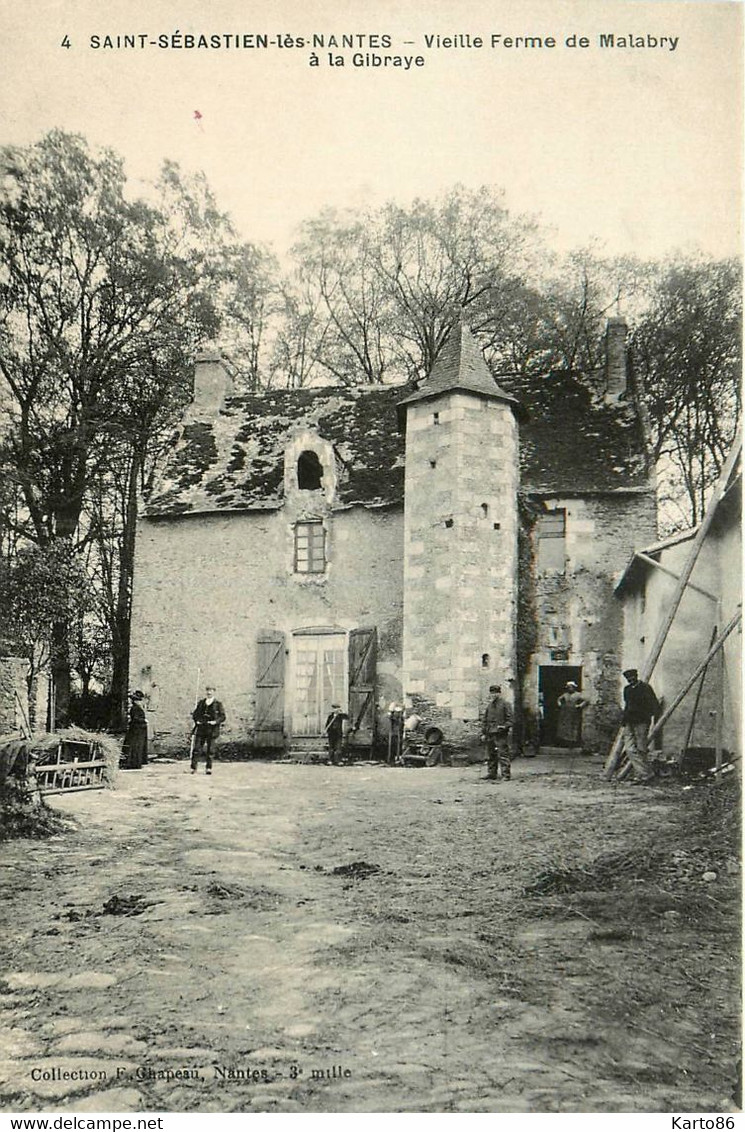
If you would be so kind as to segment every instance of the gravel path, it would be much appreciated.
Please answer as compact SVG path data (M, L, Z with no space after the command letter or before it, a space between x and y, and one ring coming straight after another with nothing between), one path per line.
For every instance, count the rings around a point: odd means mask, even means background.
M217 764L214 776L190 775L184 763L163 763L120 775L116 790L61 795L52 801L77 824L60 837L2 845L3 935L8 942L0 985L0 1103L3 1111L402 1112L731 1111L735 1072L738 878L721 881L718 900L732 906L731 929L702 933L674 908L614 921L605 904L597 916L526 896L524 888L549 870L591 863L600 854L655 837L677 817L680 787L641 791L606 784L596 759L516 761L512 783L493 785L478 767L407 770L365 764L340 768L267 763Z

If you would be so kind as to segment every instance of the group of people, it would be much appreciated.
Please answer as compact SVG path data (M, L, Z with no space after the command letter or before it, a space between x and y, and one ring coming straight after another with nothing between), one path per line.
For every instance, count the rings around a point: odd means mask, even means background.
M633 783L646 786L654 780L654 772L648 757L649 732L652 721L660 717L661 707L651 685L639 679L638 669L629 668L622 673L627 683L623 690L623 706L622 725L625 751L633 771ZM513 723L512 707L503 696L499 685L492 685L489 690L490 698L482 723L482 740L487 746L487 778L496 781L510 781L512 753L510 735ZM568 681L558 701L557 739L565 746L574 746L580 743L582 715L589 702L581 693L575 681Z
M623 693L624 704L622 722L626 754L632 767L636 784L647 784L655 778L648 757L648 738L651 722L659 717L661 709L656 696L649 684L640 680L637 669L626 669L623 674L626 684ZM513 726L513 712L499 685L490 685L490 699L483 716L481 738L487 749L487 778L494 781L510 781L512 754L510 734ZM216 698L214 685L205 687L205 696L198 700L192 715L193 725L190 754L191 773L197 773L200 756L205 756L205 773L211 775L213 767L213 750L226 716L222 703ZM124 746L124 769L139 769L148 762L148 725L144 706L145 696L141 690L131 692L128 725ZM558 700L557 738L567 746L575 745L580 742L582 714L589 702L581 693L575 681L569 681ZM327 739L331 765L339 765L343 756L349 717L338 703L333 703L323 731Z
M190 765L192 774L197 773L200 756L204 753L206 774L212 774L214 746L226 717L222 703L215 696L215 687L210 685L205 688L205 696L197 701L192 717L193 725L190 748ZM123 746L123 769L139 769L148 762L148 729L146 712L143 706L146 698L141 689L131 693L127 729Z

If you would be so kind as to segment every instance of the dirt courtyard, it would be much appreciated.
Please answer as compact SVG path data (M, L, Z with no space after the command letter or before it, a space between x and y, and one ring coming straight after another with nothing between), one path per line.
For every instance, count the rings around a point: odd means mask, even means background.
M598 759L566 756L516 761L511 784L485 782L483 767L408 769L365 764L339 768L263 762L217 764L213 776L190 774L186 763L166 762L119 774L116 789L55 796L49 802L75 822L53 839L0 844L4 951L1 996L0 1105L3 1111L188 1112L733 1112L739 1053L739 867L732 846L703 844L701 801L676 782L644 789L607 784Z

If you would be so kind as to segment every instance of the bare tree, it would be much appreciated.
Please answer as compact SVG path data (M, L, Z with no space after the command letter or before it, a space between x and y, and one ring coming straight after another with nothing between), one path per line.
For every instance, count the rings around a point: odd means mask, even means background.
M389 296L379 271L375 234L375 219L328 211L303 225L300 238L291 251L297 266L286 284L286 325L279 338L280 352L290 363L294 384L305 384L315 369L315 377L342 384L377 383L383 380L392 358L387 325L390 318Z
M536 228L529 220L511 218L497 193L486 188L473 192L458 186L436 202L417 200L407 209L392 203L375 212L339 214L330 210L305 224L292 253L295 263L286 323L280 337L286 362L304 358L304 381L313 370L334 381L348 384L420 377L427 373L465 309L474 328L499 342L501 318L506 310L516 311L516 297L524 291L521 279L535 250ZM291 379L298 384L296 364Z
M640 316L630 336L634 365L643 382L654 435L654 454L659 466L662 500L673 525L696 525L704 513L709 487L719 474L739 426L741 410L742 341L742 269L738 260L719 261L698 257L662 264L650 272L647 309Z

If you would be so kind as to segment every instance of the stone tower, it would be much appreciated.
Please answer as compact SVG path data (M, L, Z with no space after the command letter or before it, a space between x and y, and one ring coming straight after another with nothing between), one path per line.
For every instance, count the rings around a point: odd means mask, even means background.
M474 732L491 683L499 683L511 699L514 674L517 591L517 538L518 438L514 399L497 386L469 329L456 326L432 370L418 390L398 404L406 428L405 475L403 689L409 703L427 719L443 723L449 738L462 739Z

